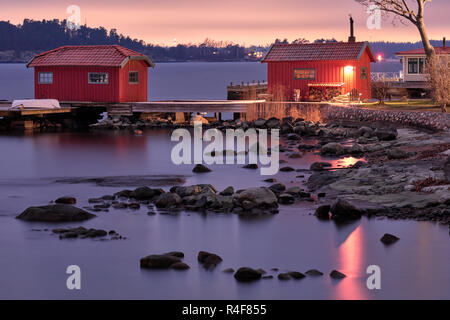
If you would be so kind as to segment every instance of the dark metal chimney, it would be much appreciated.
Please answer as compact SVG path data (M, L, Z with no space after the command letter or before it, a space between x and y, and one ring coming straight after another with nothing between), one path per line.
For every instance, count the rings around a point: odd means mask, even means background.
M348 39L349 44L350 43L352 43L356 42L356 39L354 35L354 21L351 15L350 16L350 35Z
M444 36L443 41L443 47L445 50L446 46L446 39Z

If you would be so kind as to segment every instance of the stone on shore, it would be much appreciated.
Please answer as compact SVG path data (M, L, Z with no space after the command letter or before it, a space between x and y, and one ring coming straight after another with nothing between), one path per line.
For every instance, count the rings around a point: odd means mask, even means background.
M355 220L360 219L363 212L348 201L344 199L340 198L338 198L333 204L330 209L331 213L331 217L333 220L341 222L351 220Z
M310 170L315 171L321 171L325 169L327 167L331 167L332 165L330 163L326 162L315 162L311 164L310 169Z
M195 173L205 173L213 171L204 165L202 164L197 164L193 169L192 171Z
M328 155L340 155L344 153L344 149L341 144L335 142L331 142L326 144L321 147L321 154Z
M323 276L323 273L320 271L316 269L311 269L305 272L305 274L307 274L309 276Z
M15 218L26 221L58 222L62 222L81 221L90 219L97 216L86 211L76 207L70 205L64 204L57 204L53 205L41 206L27 208L27 209Z

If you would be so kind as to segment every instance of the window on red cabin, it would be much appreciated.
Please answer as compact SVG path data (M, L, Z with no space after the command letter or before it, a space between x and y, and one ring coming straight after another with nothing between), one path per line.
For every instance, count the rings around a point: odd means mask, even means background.
M363 80L367 79L368 76L367 71L367 67L361 67L360 74L361 79Z
M107 73L88 73L88 83L91 84L108 84L109 82L109 74Z
M135 71L130 71L129 74L129 83L132 84L138 84L139 82L139 72Z
M52 84L53 82L53 72L39 72L38 75L38 83L41 84Z
M316 78L316 69L310 68L297 68L299 69L294 69L294 80L315 80Z

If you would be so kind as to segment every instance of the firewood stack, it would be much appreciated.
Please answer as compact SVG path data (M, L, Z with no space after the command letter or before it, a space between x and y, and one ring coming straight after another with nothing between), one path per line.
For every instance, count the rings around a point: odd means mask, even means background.
M341 88L337 87L311 87L309 90L309 100L312 101L326 101L330 100L335 97L340 95L341 93Z

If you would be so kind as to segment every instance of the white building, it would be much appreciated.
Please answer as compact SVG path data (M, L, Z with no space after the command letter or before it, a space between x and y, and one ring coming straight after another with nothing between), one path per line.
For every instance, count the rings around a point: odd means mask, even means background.
M403 67L403 76L405 82L421 82L426 81L425 63L426 55L424 49L420 48L396 53L396 56L401 58L401 62ZM442 47L434 47L435 51L438 56L443 55L450 55L450 47L446 47L446 42L444 37Z

